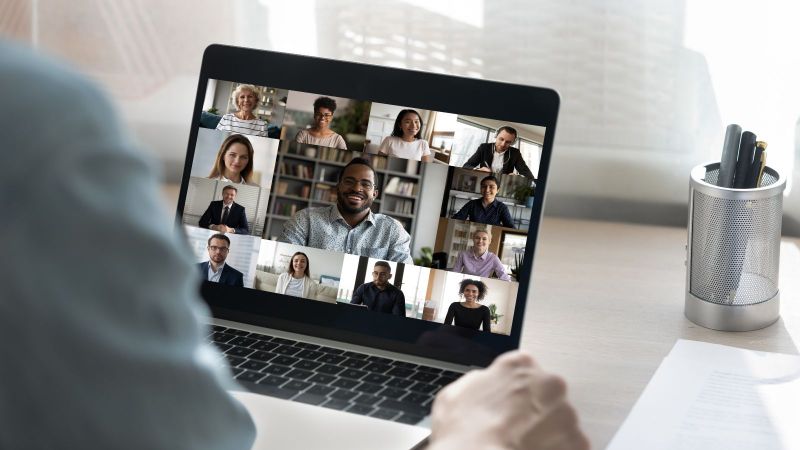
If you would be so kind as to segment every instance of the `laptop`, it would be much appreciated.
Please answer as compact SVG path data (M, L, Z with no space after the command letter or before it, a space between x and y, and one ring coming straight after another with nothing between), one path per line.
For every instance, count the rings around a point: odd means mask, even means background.
M259 428L257 447L410 448L428 435L427 420L435 394L471 368L487 366L496 356L519 346L543 207L559 102L557 93L549 89L212 44L203 57L176 217L189 241L204 280L201 293L213 314L208 339L219 347L242 391L234 393L251 410Z

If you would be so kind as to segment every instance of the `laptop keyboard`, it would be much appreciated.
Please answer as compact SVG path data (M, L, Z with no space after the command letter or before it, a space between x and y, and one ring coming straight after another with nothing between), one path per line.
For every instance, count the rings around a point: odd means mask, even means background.
M209 338L224 354L236 379L250 391L270 396L413 425L429 414L435 394L442 388L460 377L462 373L324 346L214 325Z

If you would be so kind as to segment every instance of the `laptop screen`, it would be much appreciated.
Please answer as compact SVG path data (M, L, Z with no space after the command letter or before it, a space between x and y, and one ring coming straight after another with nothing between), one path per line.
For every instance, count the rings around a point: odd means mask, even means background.
M506 117L489 114L499 108L481 108L481 94L469 108L460 109L454 98L473 94L457 84L464 81L502 93L509 85L266 52L213 46L207 51L201 76L179 207L179 220L193 250L204 285L203 295L220 317L473 364L487 363L499 352L517 346L533 258L533 246L540 218L551 141L557 106L523 121L525 109L541 109L541 105L514 105L514 98L498 98L494 101L510 105ZM381 77L426 85L410 96ZM248 59L254 64L251 72L230 69ZM532 97L553 91L514 86L534 91ZM453 91L430 91L442 85L452 86Z

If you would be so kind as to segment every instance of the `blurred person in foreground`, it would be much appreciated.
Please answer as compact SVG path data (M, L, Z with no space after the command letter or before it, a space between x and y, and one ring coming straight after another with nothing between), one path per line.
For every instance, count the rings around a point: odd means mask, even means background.
M5 127L0 135L0 182L7 191L23 184L28 187L2 199L2 230L15 238L5 240L7 254L16 255L0 262L4 291L0 301L0 358L18 363L0 364L0 424L0 448L98 448L249 449L255 439L255 427L246 410L225 391L235 385L228 370L218 366L218 352L205 341L207 310L198 297L199 277L186 242L179 238L160 199L158 172L122 128L107 100L89 83L62 66L0 41L0 117ZM431 448L587 448L573 409L564 398L564 381L541 370L528 355L516 352L502 356L488 369L473 371L443 390L433 406ZM30 184L30 168L37 167L37 183Z

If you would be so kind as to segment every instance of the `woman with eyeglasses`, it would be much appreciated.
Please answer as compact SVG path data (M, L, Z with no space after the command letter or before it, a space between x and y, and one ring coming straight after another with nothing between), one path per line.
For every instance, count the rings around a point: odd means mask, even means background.
M318 291L318 284L310 277L310 264L307 255L302 252L297 252L292 255L287 271L281 274L278 278L276 289L276 293L311 299L316 299Z
M425 162L431 162L433 159L429 146L426 140L422 138L423 121L419 113L412 109L403 109L398 115L395 122L392 134L384 138L378 150L379 154Z
M346 150L346 144L342 136L338 134L329 128L335 111L337 106L335 100L328 97L319 97L313 102L314 110L313 123L311 127L307 129L303 129L298 132L295 139L297 143L306 144L310 144L319 146L336 148Z

